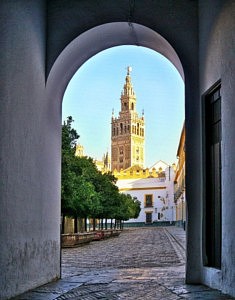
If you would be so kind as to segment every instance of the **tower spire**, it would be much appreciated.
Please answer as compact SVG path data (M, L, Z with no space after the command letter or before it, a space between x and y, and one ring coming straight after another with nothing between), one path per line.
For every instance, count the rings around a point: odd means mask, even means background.
M120 99L121 101L121 109L117 118L112 117L111 124L111 146L112 154L111 152L112 169L119 171L130 167L136 165L143 168L144 164L144 155L145 127L143 113L141 117L136 110L136 96L132 85L131 78L130 74L131 74L132 69L129 65L126 69L127 71L123 88Z
M125 80L125 82L122 93L121 94L121 110L122 112L126 111L133 111L135 110L136 102L136 98L132 83L130 74L132 70L132 67L129 66L125 69L127 69L127 74Z
M127 75L130 76L131 71L132 73L132 68L133 67L129 66L127 68Z

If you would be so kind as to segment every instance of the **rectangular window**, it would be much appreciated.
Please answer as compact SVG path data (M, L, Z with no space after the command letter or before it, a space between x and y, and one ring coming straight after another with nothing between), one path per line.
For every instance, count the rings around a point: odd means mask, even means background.
M149 195L145 195L145 207L153 207L153 195L151 194L147 194Z
M205 232L205 248L204 264L211 267L220 268L221 266L221 142L222 138L221 133L221 104L220 85L218 85L207 93L204 98L204 103L205 113L204 118L205 122L204 131L205 163L204 167L205 173L205 191L204 198L205 196L204 210Z
M152 212L146 212L146 224L151 224L152 222Z

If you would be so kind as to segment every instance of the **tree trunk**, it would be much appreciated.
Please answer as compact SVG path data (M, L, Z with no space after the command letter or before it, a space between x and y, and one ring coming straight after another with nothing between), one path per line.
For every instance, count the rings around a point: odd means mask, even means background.
M87 232L87 216L86 218L85 216L84 221L85 232Z
M74 219L74 233L77 233L78 231L78 221L76 216Z
M110 229L112 229L113 225L113 219L111 219Z
M78 221L78 232L83 232L83 222L82 218L79 218Z
M96 229L96 220L97 219L93 218L93 231L97 230Z
M101 230L103 230L103 217L101 220Z
M61 233L64 234L65 226L65 216L66 215L62 214L62 220L61 229Z
M108 229L107 226L107 217L105 220L105 229L107 230Z

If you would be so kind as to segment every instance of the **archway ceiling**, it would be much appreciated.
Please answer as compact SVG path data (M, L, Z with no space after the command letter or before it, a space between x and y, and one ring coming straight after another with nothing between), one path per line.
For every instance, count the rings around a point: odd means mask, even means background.
M175 66L184 81L184 74L181 62L176 52L166 39L156 32L145 26L134 23L122 22L115 22L113 23L104 24L93 28L80 35L75 39L64 49L55 62L48 76L47 85L48 96L51 97L62 100L64 92L71 78L81 65L94 55L106 49L117 46L124 45L131 45L147 47L158 52L167 58Z

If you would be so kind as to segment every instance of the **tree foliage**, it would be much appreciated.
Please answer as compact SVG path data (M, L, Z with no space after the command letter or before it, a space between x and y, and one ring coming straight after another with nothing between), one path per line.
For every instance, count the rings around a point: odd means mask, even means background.
M70 216L74 218L81 218L106 219L127 220L130 218L137 218L140 211L140 203L136 198L132 198L130 195L120 194L116 184L116 178L110 173L103 174L99 171L94 163L92 158L86 157L75 157L75 147L79 136L76 131L70 126L73 121L72 117L68 117L66 122L62 125L62 173L61 190L62 212L63 216Z

